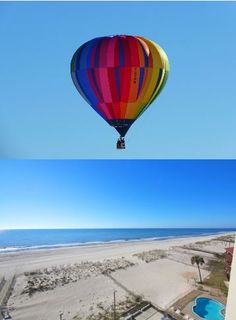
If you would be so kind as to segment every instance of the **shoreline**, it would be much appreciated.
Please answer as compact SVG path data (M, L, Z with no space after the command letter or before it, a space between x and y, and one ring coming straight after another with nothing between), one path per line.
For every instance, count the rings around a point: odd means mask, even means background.
M202 237L209 236L221 236L233 234L236 234L236 231L231 231L227 232L223 231L220 231L216 233L205 233L197 235L186 235L176 236L156 237L145 238L123 239L114 240L100 241L94 241L63 244L42 245L25 247L4 247L0 248L0 255L10 254L14 254L26 252L34 252L48 250L52 250L68 248L68 249L72 248L89 247L94 247L105 246L111 244L129 243L144 242L149 242L162 241L174 239L185 239Z
M14 274L18 274L35 269L41 268L41 266L48 267L61 264L85 261L100 261L104 259L104 257L108 259L117 258L121 257L125 255L129 257L144 250L152 250L158 248L167 250L174 246L183 246L190 243L194 243L198 241L205 241L212 240L221 236L234 235L236 232L230 232L226 233L201 236L182 237L163 239L165 240L154 240L126 241L113 243L109 242L95 245L89 245L69 247L50 248L37 250L27 250L0 254L0 274L8 276Z

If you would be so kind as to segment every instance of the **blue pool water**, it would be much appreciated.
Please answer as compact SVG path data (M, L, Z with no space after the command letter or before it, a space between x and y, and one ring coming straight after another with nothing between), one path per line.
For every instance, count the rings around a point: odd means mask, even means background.
M193 312L195 313L203 319L212 320L224 320L224 316L223 316L222 312L225 308L225 305L215 300L204 297L200 297L195 300L195 304L193 307Z

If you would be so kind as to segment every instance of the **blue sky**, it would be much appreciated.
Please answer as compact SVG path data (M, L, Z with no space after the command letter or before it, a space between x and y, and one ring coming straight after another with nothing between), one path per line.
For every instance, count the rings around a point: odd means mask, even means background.
M1 40L0 81L0 158L116 158L236 158L236 107L235 85L236 81L236 44L234 40L236 32L236 2L107 2L68 2L1 2L0 7L0 36ZM119 152L115 148L117 133L94 112L79 95L72 84L69 71L70 60L76 49L84 42L94 37L113 34L127 34L142 35L160 44L168 54L171 67L170 77L165 88L159 98L131 128L127 137L127 150Z
M126 160L122 161L110 160L87 160L55 161L0 161L0 229L11 228L46 228L121 227L236 227L236 161L168 161L146 160L138 161Z

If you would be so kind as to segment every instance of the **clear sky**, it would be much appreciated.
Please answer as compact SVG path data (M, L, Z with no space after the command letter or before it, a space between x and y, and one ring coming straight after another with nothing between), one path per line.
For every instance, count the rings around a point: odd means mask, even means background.
M0 3L0 37L1 41L0 78L0 158L6 158L232 158L236 158L236 97L235 93L236 71L236 2L146 2L4 2ZM70 61L73 54L80 45L94 37L114 34L125 34L142 35L160 44L168 54L171 67L170 77L165 88L159 98L131 128L127 137L127 150L118 152L115 148L117 133L94 112L78 94L70 78Z
M146 160L138 161L126 160L122 161L110 160L87 160L55 161L0 161L0 229L11 228L53 228L114 227L236 227L236 161L178 161Z

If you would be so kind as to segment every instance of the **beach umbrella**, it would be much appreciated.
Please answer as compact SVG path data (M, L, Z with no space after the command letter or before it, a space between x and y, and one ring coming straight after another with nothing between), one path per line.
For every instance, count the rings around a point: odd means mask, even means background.
M167 56L163 49L158 45L152 41L140 36L119 35L95 38L85 43L74 53L71 63L71 74L73 82L75 86L81 95L88 103L106 122L117 130L120 135L117 145L119 149L125 148L124 138L127 132L136 119L138 119L142 114L158 96L166 83L169 71L169 64Z

